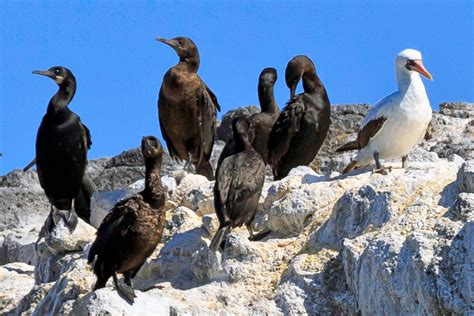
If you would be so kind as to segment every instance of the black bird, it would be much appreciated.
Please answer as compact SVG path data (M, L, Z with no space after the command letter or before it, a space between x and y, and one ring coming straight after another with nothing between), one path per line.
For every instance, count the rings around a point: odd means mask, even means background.
M274 88L277 78L277 73L275 68L264 68L259 76L258 89L258 94L261 110L261 112L250 115L248 118L250 125L249 138L252 143L252 147L260 154L265 165L268 163L268 141L271 130L279 114L279 109L274 97ZM234 139L230 139L224 147L218 160L217 166L219 166L224 159L229 156L236 153L237 151Z
M273 166L274 179L278 180L286 177L292 168L302 165L308 165L313 160L326 137L331 123L330 116L330 103L324 86L317 74L313 63L307 56L299 55L288 62L285 75L286 83L290 90L290 99L286 106L280 114L272 129L268 143L269 151L269 164ZM296 87L301 79L303 83L304 92L295 96Z
M259 199L265 179L265 166L260 155L252 146L249 137L249 131L250 125L247 119L243 117L237 117L232 123L233 132L237 153L229 156L223 160L218 169L214 190L214 203L217 216L220 224L219 228L210 245L210 249L216 251L232 228L241 226L245 224L250 234L250 240L256 240L266 236L259 234L258 238L254 235L251 226L256 213Z
M64 67L55 66L45 71L34 71L32 73L46 76L54 80L59 86L58 92L52 97L38 130L36 142L36 156L35 160L40 183L51 204L51 211L48 221L47 228L50 232L55 224L63 217L70 231L74 230L77 224L77 215L89 222L90 212L90 197L92 193L92 188L88 181L84 180L84 174L87 161L87 152L92 143L89 129L81 122L80 117L70 110L68 106L74 96L76 89L76 79L70 70ZM74 210L71 204L74 200Z
M277 71L273 68L266 68L260 73L258 87L258 94L261 112L259 113L252 114L249 118L251 128L255 136L253 140L252 145L256 151L260 154L265 165L268 164L268 142L271 130L280 113L279 109L274 97L274 86L277 80Z
M213 171L209 161L213 146L217 120L216 115L220 108L216 97L197 74L200 62L198 50L192 39L184 37L177 37L169 40L157 37L157 40L173 48L179 57L179 63L168 70L164 76L160 91L158 103L159 121L162 134L172 158L186 161L194 164L197 173L206 176L209 180L213 179Z
M145 187L143 191L117 203L111 211L103 220L97 232L97 236L89 251L88 262L93 264L93 269L97 279L94 290L104 287L112 275L118 293L128 301L133 303L135 295L131 282L147 258L152 254L161 238L163 230L164 218L165 192L161 183L160 172L162 161L163 150L159 141L153 136L142 137L141 148L145 163L146 170L145 181ZM123 273L126 286L119 285L116 273Z

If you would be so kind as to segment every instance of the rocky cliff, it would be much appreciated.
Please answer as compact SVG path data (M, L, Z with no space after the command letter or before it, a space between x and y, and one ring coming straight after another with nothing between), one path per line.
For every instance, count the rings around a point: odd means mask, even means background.
M212 183L200 176L186 173L166 156L163 172L169 198L167 220L163 239L135 280L138 296L135 305L129 305L118 296L110 282L107 288L91 292L95 279L85 259L96 229L82 222L71 236L62 228L47 238L38 239L38 233L50 208L33 172L14 171L0 178L0 314L22 314L133 315L209 315L213 314L240 315L275 315L326 314L361 315L384 314L423 315L468 314L474 312L474 144L474 110L472 104L444 103L435 115L425 141L410 155L409 171L398 168L401 162L393 162L395 169L387 176L371 173L369 167L341 177L337 172L350 160L351 154L335 155L334 149L355 135L359 121L369 109L367 105L333 106L332 126L327 140L311 167L298 167L285 179L265 183L255 224L257 229L271 228L273 234L259 242L248 242L246 229L236 229L228 237L224 253L209 253L207 246L217 228L217 220L213 211ZM118 200L141 189L143 182L142 160L137 150L130 150L116 157L91 161L87 172L98 188L93 201L93 223L96 227L110 207ZM218 135L229 138L225 116ZM216 158L223 143L219 141L214 154Z

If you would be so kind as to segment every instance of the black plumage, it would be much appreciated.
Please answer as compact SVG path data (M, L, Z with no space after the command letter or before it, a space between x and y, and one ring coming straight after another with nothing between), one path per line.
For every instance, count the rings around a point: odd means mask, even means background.
M97 279L94 290L104 287L109 278L113 277L116 288L120 295L129 301L133 302L135 296L132 286L131 280L136 274L147 258L152 254L161 238L163 230L164 218L165 192L161 184L160 172L163 152L160 142L153 136L143 137L141 147L146 169L145 182L145 187L143 191L117 203L111 211L103 220L97 232L97 236L89 251L88 262L93 264L93 269ZM115 273L123 273L126 287L119 284Z
M277 78L277 73L275 68L264 68L259 76L258 89L258 94L261 112L253 114L247 117L250 124L249 135L248 137L252 144L252 147L260 154L265 165L268 163L268 141L271 130L279 114L279 109L274 97L274 88ZM217 169L225 158L237 152L237 151L234 139L232 138L225 145L218 159Z
M220 108L216 97L197 74L200 62L198 49L191 39L184 37L179 37L168 40L159 37L157 40L168 45L173 48L180 58L179 63L168 70L164 76L159 95L158 106L160 128L172 158L186 161L194 165L197 173L205 176L212 181L214 177L212 168L209 162L214 142L215 131L217 124L217 112Z
M232 228L241 226L245 224L249 231L251 240L255 240L251 226L256 213L259 199L265 179L265 166L259 153L254 150L248 137L250 125L247 119L242 117L237 117L232 123L234 139L237 153L229 156L223 160L218 169L214 190L214 202L216 213L220 223L219 228L211 243L210 248L215 251Z
M287 85L290 89L290 100L280 114L272 129L268 143L269 151L269 163L273 168L274 179L278 180L288 175L292 168L302 165L308 165L313 160L326 137L330 126L330 103L324 86L316 73L314 64L308 57L300 55L293 58L287 65L285 77ZM295 96L297 84L301 79L303 83L304 92Z
M87 152L92 143L89 129L81 122L80 117L70 110L68 106L74 96L76 89L76 79L70 70L64 67L52 67L46 71L33 71L33 73L46 76L54 80L59 86L58 92L53 96L48 105L47 112L43 118L38 130L36 142L36 159L37 171L40 183L51 204L52 209L48 221L48 231L63 217L69 229L73 231L77 224L77 214L89 223L90 211L90 196L92 192L92 188L84 178L84 174L87 161ZM74 210L72 205L74 200Z

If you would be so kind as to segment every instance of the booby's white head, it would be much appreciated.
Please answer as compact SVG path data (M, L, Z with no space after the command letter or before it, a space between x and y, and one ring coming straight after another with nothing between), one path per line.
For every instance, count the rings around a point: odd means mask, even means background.
M409 77L416 72L421 74L430 80L432 80L432 76L426 69L423 64L422 60L422 56L420 52L414 49L405 49L398 54L396 60L396 66L397 76L399 80L405 77Z

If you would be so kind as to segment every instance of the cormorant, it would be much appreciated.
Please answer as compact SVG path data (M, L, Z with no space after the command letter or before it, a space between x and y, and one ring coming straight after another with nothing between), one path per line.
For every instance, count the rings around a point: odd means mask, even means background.
M268 163L268 142L271 130L280 113L279 109L274 97L274 86L277 80L277 71L273 68L266 68L260 73L258 87L258 94L261 111L262 112L253 114L249 118L250 124L255 136L253 140L252 145L256 151L260 154L265 165Z
M127 300L133 303L135 295L132 286L131 280L136 274L147 258L152 254L161 238L164 224L164 208L166 195L161 183L160 173L163 151L160 142L153 136L142 137L141 148L145 163L146 170L144 190L128 198L117 203L111 211L103 220L97 232L97 236L89 251L88 262L93 264L93 269L97 279L94 290L104 287L112 275L118 293ZM126 286L119 285L116 273L123 273Z
M252 114L248 118L250 125L250 131L249 138L252 143L252 147L260 154L265 165L268 163L268 139L272 128L279 114L279 109L274 97L274 86L277 79L277 71L273 68L264 68L259 76L258 89L258 94L261 110L261 112ZM218 160L217 166L219 166L223 159L237 152L234 139L230 139L224 147Z
M168 70L164 76L159 95L158 107L160 127L171 157L175 159L186 160L188 164L193 162L197 173L205 176L210 180L214 180L213 171L209 161L214 143L214 139L217 122L216 115L220 108L216 97L197 74L200 62L198 50L192 39L184 37L177 37L169 40L158 37L157 40L173 48L179 57L179 63Z
M330 126L330 104L325 87L317 75L313 62L307 56L299 55L290 60L287 66L285 75L286 83L290 90L290 99L286 106L280 114L272 129L268 143L269 151L269 164L273 166L274 179L278 180L286 177L292 168L302 165L308 165L313 160L326 137ZM295 96L296 87L301 79L303 83L304 92Z
M403 168L407 168L407 157L412 148L424 138L432 117L432 112L430 104L425 88L421 79L420 74L431 80L432 76L425 68L422 62L422 57L419 51L412 49L405 49L398 54L396 60L396 71L398 87L398 91L381 100L367 115L362 123L356 140L348 143L335 151L340 152L357 149L358 153L354 160L344 169L342 173L347 173L355 168L370 164L374 159L376 164L375 172L386 174L386 168L382 167L379 159L390 159L401 158Z
M257 209L259 199L265 179L265 166L259 153L253 148L249 139L249 133L250 123L245 117L238 117L233 120L232 124L233 132L237 153L229 156L223 160L218 169L214 190L214 202L216 213L220 223L218 232L214 236L209 248L215 251L220 246L222 241L232 228L241 226L245 224L250 234L250 240L257 240L252 230L251 225L254 219ZM259 235L259 239L266 235Z
M92 143L89 129L81 122L80 117L70 110L68 106L74 96L76 89L76 79L70 70L64 67L55 66L45 71L34 71L32 73L46 76L54 80L59 86L58 92L52 97L38 130L36 142L36 156L35 160L40 183L51 204L51 212L47 222L49 232L57 222L63 217L70 231L74 230L77 224L77 215L89 222L90 212L90 197L92 190L88 182L84 180L84 174L87 161L87 152ZM74 210L71 204L74 200Z

